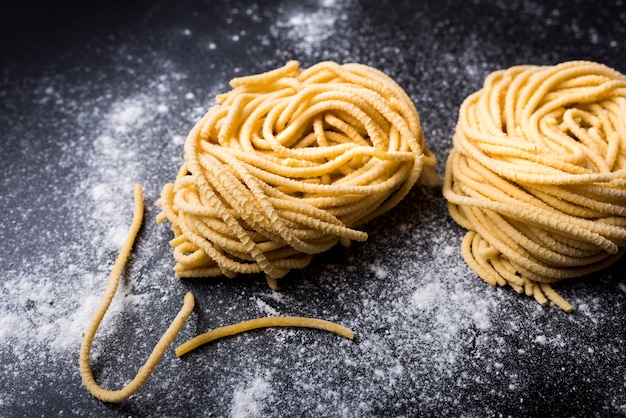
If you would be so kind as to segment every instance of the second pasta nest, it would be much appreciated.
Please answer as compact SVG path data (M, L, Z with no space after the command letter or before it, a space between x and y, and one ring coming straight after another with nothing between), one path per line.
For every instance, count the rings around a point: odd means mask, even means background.
M411 100L401 87L385 74L366 65L323 62L302 71L294 60L282 67L265 73L231 80L232 90L216 97L218 102L193 128L185 143L185 159L174 184L165 185L159 203L163 210L157 221L170 221L175 237L170 243L174 247L175 271L180 277L233 276L239 273L265 273L271 286L290 270L307 266L313 255L327 250L340 241L346 244L351 240L364 241L368 234L354 228L394 207L411 189L425 166L434 166L435 158L425 146L418 114Z
M452 217L468 231L462 245L462 254L467 263L483 280L493 285L508 285L531 296L544 306L550 300L568 312L574 308L552 289L551 283L596 272L616 262L626 251L626 147L623 142L626 129L626 76L601 64L585 61L573 61L551 66L517 66L488 75L482 89L471 95L463 102L447 165L444 191Z

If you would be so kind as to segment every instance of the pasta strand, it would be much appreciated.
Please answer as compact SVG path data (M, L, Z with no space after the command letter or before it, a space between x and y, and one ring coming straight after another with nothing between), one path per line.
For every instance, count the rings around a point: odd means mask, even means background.
M134 189L134 210L133 219L126 238L111 271L105 291L98 306L95 311L84 335L81 345L79 360L79 370L84 384L91 394L98 399L105 402L121 402L134 394L145 384L167 349L171 344L193 310L194 304L194 297L190 292L185 295L183 305L171 324L155 346L145 363L139 369L136 375L129 383L119 390L108 390L103 388L96 382L91 368L90 357L92 342L103 318L107 311L116 293L122 273L128 260L143 219L143 204L142 189L140 185L136 185Z
M329 321L312 318L302 317L279 316L277 317L269 317L257 318L226 326L213 329L190 340L178 346L175 350L177 356L181 356L204 344L218 339L261 328L274 327L292 327L311 328L323 330L334 333L351 340L355 338L352 330L341 325Z

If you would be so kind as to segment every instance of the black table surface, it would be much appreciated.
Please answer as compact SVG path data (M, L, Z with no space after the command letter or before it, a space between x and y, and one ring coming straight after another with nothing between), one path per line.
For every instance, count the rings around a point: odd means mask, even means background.
M626 286L623 263L589 277L559 283L554 287L577 308L569 315L552 306L543 307L509 288L491 288L475 276L461 259L460 243L465 231L450 219L439 186L417 186L395 209L363 227L370 239L317 256L308 268L288 274L279 292L270 290L261 276L183 280L174 276L169 224L156 225L156 201L164 184L172 181L182 160L184 136L234 77L266 71L295 58L304 68L322 60L365 63L389 74L406 90L418 108L427 144L438 158L437 171L442 175L462 100L478 89L489 72L519 64L550 65L574 59L596 60L626 73L626 7L623 1L358 1L354 0L286 1L187 1L81 3L24 1L2 11L0 93L0 416L561 416L626 416L626 381L625 350ZM175 314L188 290L196 295L196 308L174 344L212 328L262 316L293 315L330 319L354 329L354 342L326 332L304 329L264 329L217 341L179 359L170 348L146 385L131 398L116 405L99 402L85 390L78 371L78 353L83 332L105 286L109 272L132 217L132 187L137 182L145 188L146 216L131 260L110 311L95 338L92 361L97 382L113 390L129 382Z

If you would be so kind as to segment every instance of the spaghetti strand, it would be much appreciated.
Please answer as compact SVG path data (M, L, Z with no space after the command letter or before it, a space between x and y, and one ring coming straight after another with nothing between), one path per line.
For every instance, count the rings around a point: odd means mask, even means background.
M329 321L312 318L303 317L299 317L277 316L279 317L269 317L257 318L235 324L222 327L216 328L198 336L178 346L175 350L177 356L181 356L208 342L256 329L271 327L290 327L311 328L323 330L331 332L351 340L355 338L352 330L341 325Z
M130 256L135 240L143 219L143 204L142 189L140 185L136 185L134 189L134 210L133 219L126 238L110 273L106 289L97 308L94 313L82 340L79 359L79 370L84 384L91 394L98 399L105 402L121 402L134 394L145 384L167 349L180 331L193 309L194 305L194 297L190 292L185 295L183 305L169 327L159 340L143 366L140 367L136 375L129 383L119 390L108 390L101 387L95 380L91 367L90 356L92 343L96 333L116 293L122 273Z

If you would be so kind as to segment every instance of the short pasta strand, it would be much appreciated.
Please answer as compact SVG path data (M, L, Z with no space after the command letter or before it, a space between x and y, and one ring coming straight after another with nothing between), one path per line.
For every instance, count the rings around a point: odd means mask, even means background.
M426 148L417 110L409 97L399 85L384 73L364 65L322 62L304 70L300 69L297 61L290 61L283 67L264 73L236 78L231 81L232 90L217 96L217 102L189 133L184 146L184 162L174 183L165 185L158 203L162 209L157 222L169 221L175 237L170 243L174 248L175 272L178 277L234 276L238 274L263 273L272 287L293 268L305 268L314 255L327 250L337 243L367 240L367 234L355 228L391 209L402 200L418 180L424 169L436 163L435 156Z
M564 279L584 276L603 269L620 259L626 251L626 76L604 65L587 61L573 61L551 66L518 66L494 72L487 77L482 89L470 95L461 105L458 122L453 138L453 147L447 161L443 192L452 218L468 231L462 245L462 254L469 267L486 282L494 286L507 284L544 305L550 301L569 313L575 308L553 290L551 284Z
M177 356L181 356L208 342L256 329L271 327L290 327L311 328L323 330L331 332L351 340L355 338L352 330L341 325L329 321L312 318L302 317L279 316L277 317L269 317L257 318L226 326L214 329L193 338L177 347L175 350Z

